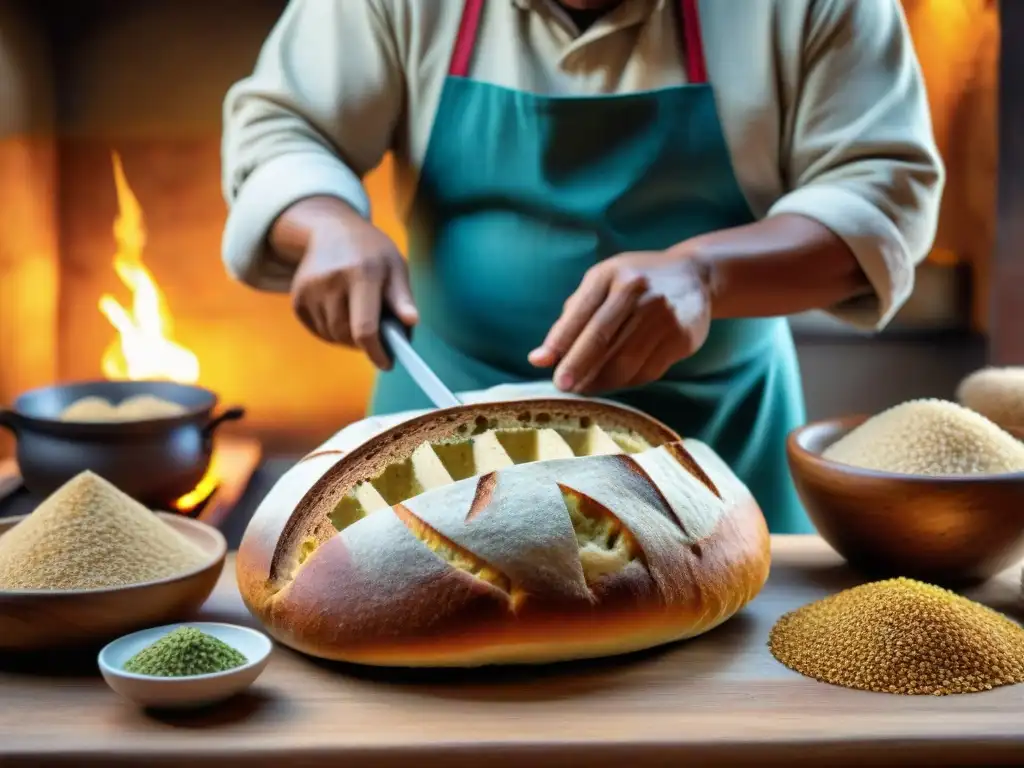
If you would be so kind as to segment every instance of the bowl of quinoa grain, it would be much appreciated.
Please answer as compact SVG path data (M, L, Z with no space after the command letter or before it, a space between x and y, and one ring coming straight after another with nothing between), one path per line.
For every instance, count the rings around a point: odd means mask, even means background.
M913 578L950 587L983 581L1019 562L1024 556L1024 442L978 413L952 402L929 399L905 402L878 414L818 421L794 430L787 439L787 456L792 478L810 519L822 537L855 568L872 576Z
M207 600L222 573L227 547L223 535L213 527L177 514L151 511L96 474L86 471L67 482L27 516L0 520L0 651L24 651L73 646L97 646L129 631L187 618Z

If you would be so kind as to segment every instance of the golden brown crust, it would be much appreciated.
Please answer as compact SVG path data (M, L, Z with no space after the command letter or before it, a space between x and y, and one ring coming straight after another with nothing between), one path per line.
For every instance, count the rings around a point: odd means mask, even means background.
M984 416L1004 429L1024 430L1024 367L989 367L978 370L966 377L958 386L956 396L960 404Z
M641 649L707 632L734 614L760 591L769 573L769 534L759 507L750 498L720 523L713 536L680 551L678 567L692 587L680 605L665 605L648 571L635 565L595 595L595 600L527 600L515 611L509 610L506 596L457 571L438 567L436 581L416 585L384 603L340 536L334 538L275 602L269 631L281 643L318 657L374 665L415 666L468 666L498 662L547 662L570 658L585 658Z
M239 585L246 604L278 641L318 657L372 664L411 666L468 666L491 663L543 662L627 652L699 634L726 620L757 594L768 576L769 542L765 520L749 492L707 447L694 441L681 442L668 428L636 412L590 401L530 401L466 407L416 418L353 445L326 444L291 471L268 496L246 534L237 562ZM295 530L305 530L346 491L393 459L408 456L421 442L438 440L479 419L521 418L525 413L597 420L602 426L632 430L660 448L631 456L607 455L520 465L451 484L372 514L339 533L321 538L322 543L288 579L274 581L274 554L295 546ZM573 514L604 532L596 554L610 563L604 570L588 571L586 530L576 529Z

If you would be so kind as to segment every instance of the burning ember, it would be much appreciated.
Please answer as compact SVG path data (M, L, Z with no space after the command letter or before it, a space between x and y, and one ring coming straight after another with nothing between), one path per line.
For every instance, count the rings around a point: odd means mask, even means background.
M173 340L173 319L162 292L142 259L146 236L141 206L128 184L119 155L113 152L114 177L119 211L113 227L116 249L113 259L113 269L131 294L130 310L110 294L101 295L98 307L118 333L103 354L100 368L108 380L161 380L193 385L199 380L200 368L197 356L191 350ZM207 499L217 486L217 457L215 453L209 471L194 490L177 500L173 505L178 511L189 512Z

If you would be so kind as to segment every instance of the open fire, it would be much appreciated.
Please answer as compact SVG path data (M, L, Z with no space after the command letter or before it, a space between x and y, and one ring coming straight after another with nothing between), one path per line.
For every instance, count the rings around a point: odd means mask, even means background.
M118 213L113 227L116 249L113 259L114 270L131 295L131 300L126 308L112 294L103 294L99 300L98 307L118 333L102 355L101 368L104 376L110 380L162 380L185 384L196 384L200 377L200 365L197 355L173 339L173 317L164 296L152 274L143 262L146 233L141 205L129 185L119 155L115 152L113 156L114 178L118 204ZM214 492L218 483L218 456L215 451L209 470L196 488L173 503L175 510L185 513L194 510Z
M142 260L146 237L141 206L127 182L119 155L113 153L114 176L119 212L113 227L116 249L113 259L114 270L132 295L130 311L109 294L104 294L99 301L99 308L119 334L107 348L102 359L102 371L107 378L113 380L169 380L177 383L194 384L198 381L200 370L198 358L192 351L173 340L173 319L165 299L154 278Z

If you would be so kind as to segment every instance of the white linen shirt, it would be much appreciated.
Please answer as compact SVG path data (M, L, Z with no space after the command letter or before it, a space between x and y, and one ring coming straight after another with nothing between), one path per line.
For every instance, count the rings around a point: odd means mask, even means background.
M935 234L945 172L935 144L922 76L899 0L700 0L699 8L707 67L735 172L755 217L797 213L821 222L849 244L874 289L872 294L828 309L839 318L862 328L882 328L912 292L915 266L928 254ZM370 204L360 180L393 151L400 211L407 212L424 158L463 7L462 0L291 0L263 47L253 73L230 88L224 103L223 190L230 209L223 242L223 258L230 275L261 290L288 291L293 270L273 257L266 237L275 219L294 202L315 195L337 196L368 217ZM620 94L685 84L677 0L626 0L584 32L551 0L485 0L470 77L518 90L554 95Z

